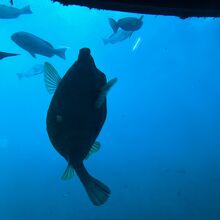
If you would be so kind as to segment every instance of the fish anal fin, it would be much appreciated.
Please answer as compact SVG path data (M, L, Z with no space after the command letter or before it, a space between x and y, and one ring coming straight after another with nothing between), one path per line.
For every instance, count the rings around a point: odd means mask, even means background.
M49 93L50 94L54 93L59 84L61 80L61 78L56 70L50 63L46 62L45 61L44 68L44 80L46 88Z
M32 57L35 58L36 58L36 54L35 54L31 52L29 52Z
M61 178L62 180L66 181L72 179L74 175L74 169L73 168L69 163Z

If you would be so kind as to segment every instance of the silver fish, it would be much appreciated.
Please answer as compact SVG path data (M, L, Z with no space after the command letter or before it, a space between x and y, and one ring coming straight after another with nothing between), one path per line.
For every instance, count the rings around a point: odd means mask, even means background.
M21 73L18 73L16 74L19 80L25 77L26 78L27 78L37 75L42 74L44 70L44 64L37 64L35 65L31 68L25 72Z
M9 19L16 18L23 14L32 14L32 12L29 5L20 9L17 8L4 5L0 5L0 19Z
M65 53L67 48L64 48L56 49L48 42L30 33L26 32L15 32L11 37L12 40L19 46L28 52L29 52L32 57L36 58L36 54L39 54L47 57L51 57L55 55L56 55L62 58L63 59L65 59Z
M110 36L108 39L103 39L103 41L105 45L109 43L113 44L126 40L128 38L130 38L133 32L134 31L125 31L121 29L111 35Z

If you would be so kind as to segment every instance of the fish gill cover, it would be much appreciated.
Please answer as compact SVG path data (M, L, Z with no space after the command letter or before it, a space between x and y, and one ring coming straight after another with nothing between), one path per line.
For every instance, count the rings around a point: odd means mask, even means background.
M197 18L182 20L176 17L152 16L117 12L92 10L75 6L64 7L50 1L14 1L13 9L7 0L1 2L0 10L1 38L0 50L4 56L0 61L1 78L0 83L1 116L0 131L0 167L1 171L0 186L0 219L7 220L31 219L94 220L100 219L113 220L145 219L159 220L166 219L219 220L220 192L220 168L219 164L220 150L220 111L219 38L220 21L216 18L197 19ZM94 192L88 196L82 184L71 166L67 166L70 160L66 153L62 158L63 148L55 150L47 135L46 118L49 106L53 96L61 84L65 74L77 60L81 48L90 48L90 65L84 63L83 68L92 70L83 73L96 73L95 67L102 72L110 83L91 93L94 99L86 99L80 91L86 91L85 85L94 86L90 81L83 81L72 88L70 79L66 81L72 93L59 102L57 108L62 110L64 99L66 104L65 111L71 117L66 119L63 114L56 114L53 118L57 126L73 121L71 113L83 112L87 115L87 108L79 107L90 102L95 109L100 108L107 97L107 117L99 134L94 143L81 148L86 151L78 151L84 159L84 164L90 175L102 181L108 188L95 181L104 191L104 197L94 197ZM68 141L69 131L61 130ZM78 102L71 102L71 96L79 98ZM54 92L50 96L45 86L49 84L49 91ZM49 73L45 69L45 63L50 65ZM94 201L97 205L105 203L97 208L93 206ZM80 154L74 154L78 159ZM68 181L61 180L72 178Z

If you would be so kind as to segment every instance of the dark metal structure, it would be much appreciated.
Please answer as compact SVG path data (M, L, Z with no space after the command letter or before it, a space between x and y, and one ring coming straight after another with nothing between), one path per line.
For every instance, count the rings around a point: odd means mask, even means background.
M54 2L59 2L64 5L76 5L85 6L90 8L103 9L120 11L140 13L145 14L166 15L170 15L177 16L181 18L194 17L220 17L220 0L205 0L201 1L195 0L51 0Z

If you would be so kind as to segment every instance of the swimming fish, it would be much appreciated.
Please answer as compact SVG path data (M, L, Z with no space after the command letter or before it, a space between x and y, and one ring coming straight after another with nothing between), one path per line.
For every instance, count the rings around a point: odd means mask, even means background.
M77 61L71 66L62 79L52 65L48 63L45 63L44 70L44 78L46 87L49 93L54 93L48 109L46 121L47 132L50 140L54 148L64 157L68 164L68 165L62 177L63 180L71 179L75 170L89 197L93 204L97 206L104 204L110 196L110 191L109 187L89 174L84 165L84 160L88 158L92 153L96 152L100 145L96 140L103 126L107 115L106 96L111 87L117 82L117 77L107 82L105 74L100 71L96 66L93 57L91 56L89 47L80 49Z
M105 39L103 37L103 41L105 45L109 43L113 44L126 40L128 38L130 38L133 32L134 31L125 31L121 29L119 30L111 35L110 34L109 38Z
M28 52L29 52L32 57L36 58L36 54L39 54L47 57L51 57L55 55L56 55L62 58L63 59L65 59L65 54L66 48L55 49L50 43L30 33L26 32L15 32L11 37L12 40L19 46Z
M4 52L0 52L0 60L6 58L7 57L21 55L19 54L10 53Z
M27 14L32 14L32 12L29 5L23 8L19 9L14 7L3 5L1 3L0 8L0 19L10 19L19 17L20 15Z
M21 73L16 73L16 74L18 78L18 79L27 78L37 75L42 74L44 71L44 64L37 64L35 65L31 68L25 72Z
M126 31L136 31L142 27L143 23L143 14L140 18L130 17L123 18L118 20L118 21L113 20L115 19L109 18L109 23L111 27L112 28L114 33L118 31L119 27L120 28Z

